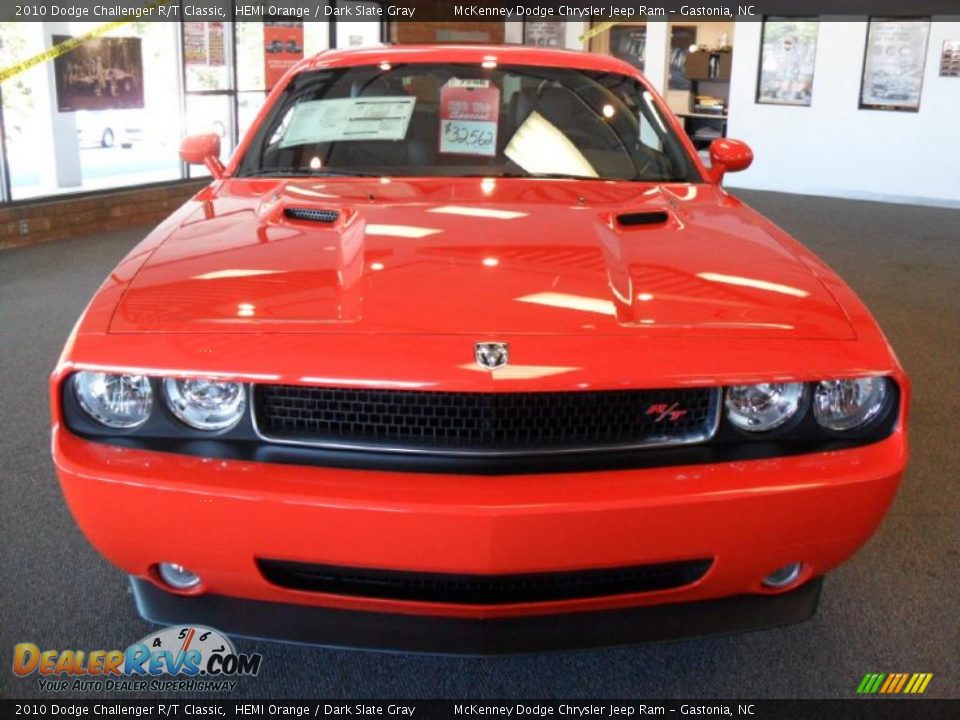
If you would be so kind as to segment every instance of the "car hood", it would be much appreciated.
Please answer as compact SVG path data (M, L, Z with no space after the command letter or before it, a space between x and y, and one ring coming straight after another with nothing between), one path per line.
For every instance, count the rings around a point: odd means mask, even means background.
M623 182L509 179L323 179L293 180L231 179L201 191L129 284L113 316L110 332L134 333L232 332L468 334L479 339L496 339L498 333L558 335L660 333L835 339L855 337L843 311L807 264L776 239L780 231L720 189L710 185L647 185Z

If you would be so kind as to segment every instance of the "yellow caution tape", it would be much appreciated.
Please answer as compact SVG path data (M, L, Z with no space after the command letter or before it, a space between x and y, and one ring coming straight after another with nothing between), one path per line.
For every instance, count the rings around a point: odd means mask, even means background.
M612 27L622 23L619 21L607 21L598 24L587 30L579 37L579 41L582 43L587 41L600 34L607 31Z
M110 22L96 28L85 34L70 38L56 45L21 62L0 71L0 83L39 64L56 58L76 48L88 40L95 38L118 28L136 21L136 16L131 18ZM167 3L171 0L158 0L145 7L153 8Z

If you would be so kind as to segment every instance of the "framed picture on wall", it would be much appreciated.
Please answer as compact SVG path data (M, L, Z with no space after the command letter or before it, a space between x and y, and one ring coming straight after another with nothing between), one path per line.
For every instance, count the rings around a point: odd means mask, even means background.
M691 47L695 47L697 43L697 25L671 25L670 32L670 62L668 88L672 90L690 91L692 85L686 74L686 61Z
M108 110L144 107L143 69L141 39L136 37L100 37L86 40L72 50L54 59L54 71L58 112L70 112L84 110ZM69 40L70 36L52 35L53 43L57 45Z
M564 41L565 23L558 21L535 21L531 22L523 21L523 44L540 47L557 48L564 48Z
M802 106L811 106L819 24L817 20L796 18L766 17L763 23L756 103Z
M942 77L960 77L960 40L948 40L943 43L941 58L939 75Z
M930 19L873 19L869 21L860 92L859 108L864 109L897 110L915 112L919 110L923 77L930 27Z
M619 59L623 60L641 71L645 70L645 57L647 29L645 25L621 25L610 28L609 32L610 54Z

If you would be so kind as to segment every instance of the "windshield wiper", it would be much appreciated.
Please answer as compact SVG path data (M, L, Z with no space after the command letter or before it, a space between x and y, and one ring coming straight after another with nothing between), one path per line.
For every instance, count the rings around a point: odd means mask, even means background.
M507 171L503 172L481 173L454 176L467 178L478 177L500 178L541 179L568 179L598 181L613 180L632 180L623 178L612 178L564 173L528 172L514 172Z
M262 170L244 175L243 177L275 177L280 176L303 177L322 177L326 176L347 177L380 177L382 174L354 171L346 171L327 169L314 170L291 167L285 167L266 170Z

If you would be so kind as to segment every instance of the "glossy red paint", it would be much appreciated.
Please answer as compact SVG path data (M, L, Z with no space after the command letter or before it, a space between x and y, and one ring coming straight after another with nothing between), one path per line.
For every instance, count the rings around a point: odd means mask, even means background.
M221 149L220 140L218 135L212 133L185 137L181 143L179 152L181 159L188 164L201 164L207 166L215 180L224 175L224 167L219 158Z
M489 617L684 601L766 591L760 578L785 562L803 560L805 578L824 573L851 555L874 531L894 496L907 459L906 431L910 384L869 312L838 276L801 245L707 178L702 183L672 184L514 179L234 179L235 158L215 181L150 234L109 276L80 319L51 378L54 459L67 502L84 533L104 556L128 573L153 580L149 567L162 560L183 563L203 576L199 592L302 604L404 613ZM733 463L565 474L484 477L333 469L202 458L88 442L64 427L60 387L72 371L92 368L297 384L496 392L701 386L883 374L893 377L903 393L898 424L890 438L856 449ZM612 598L485 607L358 599L280 589L267 584L253 564L256 556L374 568L491 574L608 567L709 556L717 563L704 579L686 588ZM604 56L506 47L382 48L350 52L325 52L293 69L375 62L476 62L493 54L501 64L567 65L637 75L628 65ZM502 370L482 371L473 361L473 342L509 341L512 364ZM337 209L338 223L322 227L284 217L286 207ZM616 216L649 209L666 212L665 224L626 228ZM732 171L749 151L730 143L715 154Z
M894 496L907 455L902 433L864 449L731 464L517 477L493 477L337 470L180 457L86 442L56 427L53 445L66 499L89 540L108 559L129 574L152 579L150 565L171 559L199 573L204 585L195 592L361 610L476 617L534 614L696 600L745 593L766 593L760 579L775 568L798 559L806 563L805 578L827 572L852 554L873 532ZM277 588L264 581L253 561L257 556L349 566L459 573L545 572L661 562L707 556L717 561L704 579L682 589L594 599L501 606L467 606L343 597Z
M712 142L709 149L711 161L710 176L717 183L721 182L726 172L737 172L747 169L753 161L753 153L747 144L741 141L725 138L720 138Z

